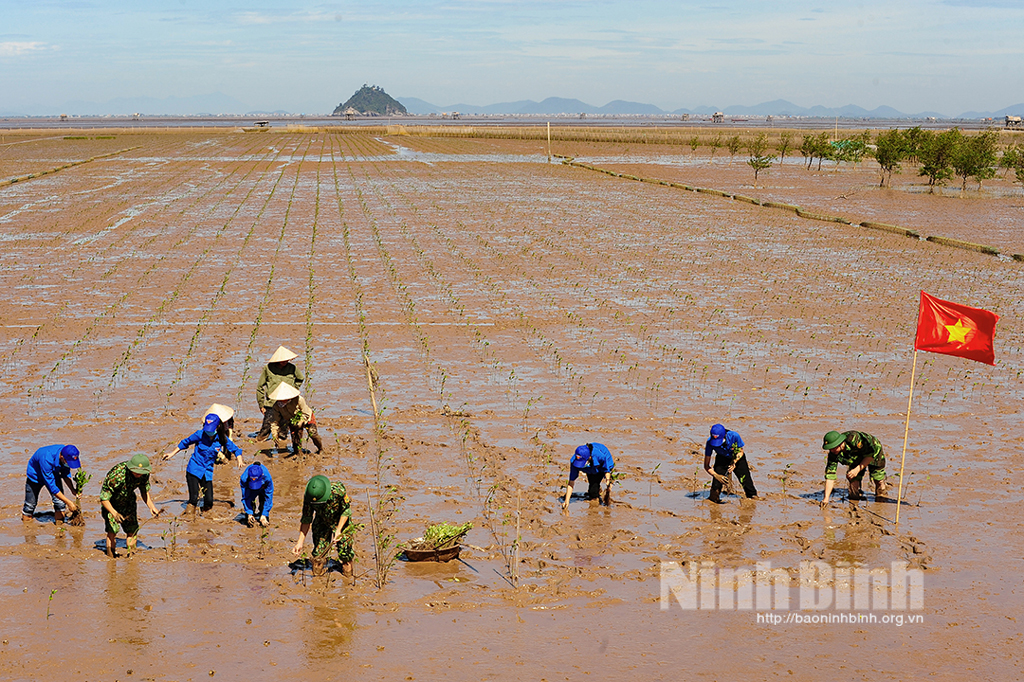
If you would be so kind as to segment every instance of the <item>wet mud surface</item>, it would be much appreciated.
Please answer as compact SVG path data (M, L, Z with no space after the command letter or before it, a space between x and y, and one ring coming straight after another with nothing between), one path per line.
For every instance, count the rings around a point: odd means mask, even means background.
M41 141L2 147L2 179L134 146L130 151L0 189L0 363L4 377L0 503L0 677L15 680L67 674L82 679L278 679L321 673L371 679L850 679L1013 679L1019 666L1022 554L1019 460L1024 288L1020 263L549 163L541 142L311 134L224 134L132 134L112 140ZM185 519L184 457L155 465L152 495L164 514L154 520L140 507L140 546L132 558L106 559L97 494L104 472L139 451L156 458L198 427L210 402L234 405L241 435L259 428L254 392L261 366L280 343L298 352L326 452L286 457L239 437L246 461L263 461L275 477L275 504L267 532L241 523L237 467L217 466L214 508L195 521ZM797 580L801 560L885 570L896 560L924 572L924 607L915 623L764 624L754 611L661 609L661 563L743 569L765 561ZM852 186L859 216L1023 251L1008 221L1021 197L928 197L904 190L868 191L868 169L820 173L774 168L756 194L742 164L668 164L633 146L567 145L561 152L604 167L838 211L836 196ZM348 485L356 522L367 523L367 493L376 497L377 443L362 356L366 347L384 391L383 478L403 495L393 528L399 539L418 538L427 522L474 522L460 561L442 564L397 563L385 588L375 589L370 532L358 535L355 583L334 570L317 578L292 556L305 480L319 472ZM998 312L995 368L930 353L919 356L900 526L889 501L848 502L842 481L828 510L819 509L824 463L820 436L831 429L868 431L884 442L890 477L899 471L918 299L920 291ZM20 520L26 461L35 447L75 442L90 473L84 528L54 527L46 492L32 522ZM702 442L715 421L741 433L762 500L708 503ZM575 497L564 514L557 500L574 447L594 440L609 446L622 473L609 507ZM512 587L506 557L516 536L516 508L520 511L519 585Z

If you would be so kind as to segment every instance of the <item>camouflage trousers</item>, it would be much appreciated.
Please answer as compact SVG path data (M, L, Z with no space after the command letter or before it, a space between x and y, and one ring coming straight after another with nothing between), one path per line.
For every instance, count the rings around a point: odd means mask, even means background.
M313 558L326 558L331 550L331 541L336 524L317 524L315 517L312 525L313 543L314 547L313 552ZM348 563L354 561L354 541L355 533L363 526L353 522L351 517L343 529L341 536L335 545L339 562Z
M131 504L121 507L111 504L117 512L122 515L123 520L119 525L108 512L105 507L101 507L101 514L104 521L106 532L116 534L123 530L129 536L133 536L137 534L139 529L139 523L137 515L137 500L133 497Z

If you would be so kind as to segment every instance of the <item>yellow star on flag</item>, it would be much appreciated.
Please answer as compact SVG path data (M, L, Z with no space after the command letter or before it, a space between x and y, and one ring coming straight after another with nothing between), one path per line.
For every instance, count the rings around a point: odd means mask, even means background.
M974 329L969 326L964 326L962 320L958 319L955 325L944 325L949 334L948 343L965 343L967 335Z

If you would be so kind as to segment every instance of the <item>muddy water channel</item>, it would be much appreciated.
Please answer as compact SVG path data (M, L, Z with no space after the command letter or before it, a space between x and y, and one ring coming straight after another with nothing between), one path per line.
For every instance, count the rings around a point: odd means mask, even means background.
M864 679L1013 679L1021 663L1022 494L1012 466L1020 450L1024 280L1019 262L553 163L539 142L326 134L146 133L109 140L42 140L2 149L0 179L126 150L0 189L0 357L5 446L0 463L0 675L5 679L281 679L316 674L374 679ZM920 291L999 313L994 367L934 354L919 356L899 527L890 500L849 501L841 479L829 509L821 510L824 432L866 430L882 440L895 485L903 436ZM241 523L238 467L216 467L213 510L187 520L184 458L156 458L198 427L212 401L234 406L245 459L263 461L275 479L275 503L266 532ZM281 343L297 352L326 451L287 458L245 438L261 424L254 391L263 364ZM317 472L346 483L360 531L354 581L335 570L316 578L293 554L305 482ZM378 498L378 480L402 496L386 532L409 541L433 521L474 522L459 562L396 565L378 590L367 506ZM104 556L98 492L105 471L139 451L154 459L152 495L163 515L153 521L142 506L139 551L113 561ZM37 446L74 442L93 478L85 490L86 526L56 528L45 491L33 522L20 520L26 462ZM718 421L741 434L761 499L710 504L702 454L709 427ZM739 165L646 162L643 150L591 145L562 151L633 173L742 191ZM565 513L558 504L572 450L587 441L607 444L621 473L609 506L575 497ZM759 570L773 580L774 602L729 586L685 606L685 577ZM926 226L943 223L955 198L893 195L862 200L881 221L889 204ZM835 175L795 175L772 198L824 209L837 197ZM1012 208L1004 195L971 199L972 224L995 226ZM880 603L855 601L843 587L855 571L873 571ZM363 352L378 375L383 419L376 439ZM896 605L896 570L907 571L921 588ZM801 586L801 562L818 570Z

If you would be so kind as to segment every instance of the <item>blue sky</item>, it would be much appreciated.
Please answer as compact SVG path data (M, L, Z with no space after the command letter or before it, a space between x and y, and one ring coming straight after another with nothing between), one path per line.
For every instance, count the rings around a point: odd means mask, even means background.
M256 109L327 113L364 83L378 84L394 96L417 97L439 105L569 97L600 106L615 98L651 103L668 110L709 105L753 104L781 97L802 106L889 105L909 114L929 110L953 116L967 110L995 110L1024 100L1024 2L1007 0L787 2L781 10L755 1L691 2L575 0L405 0L322 3L203 0L50 2L0 0L0 111L59 113L73 100L101 102L120 97L185 97L220 92Z

